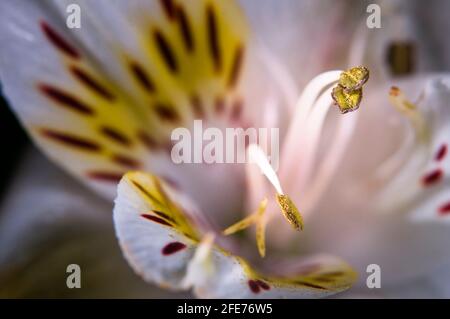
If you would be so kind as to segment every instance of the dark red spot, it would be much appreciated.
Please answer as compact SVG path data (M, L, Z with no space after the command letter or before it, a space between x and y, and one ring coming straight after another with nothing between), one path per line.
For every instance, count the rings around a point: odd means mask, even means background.
M180 242L174 242L167 244L162 250L162 254L165 255L170 255L178 252L186 248L186 245Z
M123 134L117 130L111 127L103 126L105 127L101 127L100 131L107 137L115 142L116 142L122 145L127 146L131 145L131 141Z
M210 4L206 10L207 30L208 34L209 46L209 50L213 61L214 67L216 72L220 72L222 65L222 60L220 48L219 33L216 15L212 6Z
M178 68L178 65L173 52L168 42L164 36L160 31L156 30L154 33L154 39L157 47L162 58L166 64L169 69L173 72L177 72Z
M78 80L79 80L85 85L97 93L101 96L110 101L114 100L114 95L110 92L104 87L96 80L93 77L83 70L75 66L73 66L72 68L71 66L71 71Z
M264 290L270 290L270 286L265 282L260 280L256 280L256 282L260 288L262 288Z
M439 214L442 215L448 215L450 212L450 201L446 203L439 207Z
M55 131L48 129L42 129L41 132L44 136L51 139L64 144L68 146L79 148L88 151L94 151L96 152L101 150L101 146L97 143L93 141L77 136L71 135L64 133Z
M67 55L71 57L76 59L80 58L80 55L76 49L71 45L58 33L49 25L44 21L41 21L40 24L42 30L49 41L58 49Z
M59 89L45 84L40 84L39 88L47 97L51 99L59 105L63 106L82 114L87 115L92 115L95 113L92 108L88 106L84 103L80 101L72 95Z
M89 178L90 178L94 180L103 181L101 182L117 183L122 179L123 173L116 172L100 171L91 171L86 174Z
M424 186L429 186L438 182L442 179L443 173L444 172L440 169L437 169L427 174L422 178L422 182Z
M160 0L161 5L163 9L163 10L169 19L171 20L175 18L175 5L173 0Z
M435 160L438 161L442 161L445 157L448 151L448 149L447 144L443 144L439 149L437 152L435 156Z
M112 156L113 163L114 162L118 164L132 169L136 169L141 167L142 165L139 161L130 157L126 155L120 154L116 154Z
M260 287L258 283L257 282L257 281L252 280L248 280L248 285L251 291L256 294L260 292Z
M238 46L238 48L236 49L230 74L228 81L228 87L231 88L235 87L236 84L239 77L240 72L243 61L244 53L244 49L242 46Z
M135 62L134 62L130 64L130 66L131 70L137 81L141 84L144 89L150 92L154 92L155 90L154 84L147 73L140 65Z
M172 227L172 225L163 219L156 216L151 215L147 214L141 214L142 217L146 219L163 225Z
M184 41L185 47L188 52L192 52L194 48L194 43L188 18L185 13L185 12L182 7L178 7L177 13L178 17L178 23L182 37Z
M157 104L153 106L156 112L161 119L165 121L173 122L177 122L179 119L179 117L174 108L171 106L160 103Z

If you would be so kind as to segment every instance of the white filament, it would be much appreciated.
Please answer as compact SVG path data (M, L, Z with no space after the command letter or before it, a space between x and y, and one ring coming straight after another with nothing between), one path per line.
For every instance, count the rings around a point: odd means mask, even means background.
M251 163L255 163L261 170L262 174L265 175L270 182L274 187L279 194L284 194L282 190L280 182L274 170L270 164L268 160L267 156L263 150L259 146L255 144L251 144L248 148L248 157Z
M292 173L290 170L297 160L295 155L298 151L299 139L309 138L303 134L298 133L304 131L308 116L314 105L314 103L321 92L328 87L336 83L339 79L340 75L343 71L339 70L335 71L330 71L320 74L308 83L299 99L297 103L292 122L286 135L282 150L282 159L280 175L283 179L288 177Z
M328 153L324 156L324 160L319 167L311 187L308 187L308 191L305 196L306 200L303 207L306 212L311 210L317 203L321 195L334 175L334 173L338 168L340 162L345 153L348 142L351 138L356 124L359 112L348 114L344 117L341 117L339 121L339 125L336 137L336 141L331 147Z

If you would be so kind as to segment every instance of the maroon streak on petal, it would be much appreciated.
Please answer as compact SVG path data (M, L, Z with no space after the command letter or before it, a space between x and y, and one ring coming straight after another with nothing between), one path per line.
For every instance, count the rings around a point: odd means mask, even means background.
M235 87L238 81L239 75L243 61L244 55L244 49L242 46L238 46L234 54L234 57L230 75L228 81L228 87L231 88Z
M178 64L172 49L169 43L165 37L160 31L156 30L153 35L155 43L162 59L163 59L169 70L175 73L178 71Z
M446 203L439 207L439 211L438 209L440 215L449 215L450 213L450 201Z
M42 30L47 38L54 46L65 54L71 57L72 58L76 59L80 58L80 55L78 51L71 45L58 33L48 24L44 21L40 21L40 26Z
M175 17L175 7L174 0L160 0L161 5L165 13L170 20L173 20Z
M174 123L179 121L180 120L180 116L172 106L163 104L161 103L156 103L158 104L154 105L154 109L157 114L163 121L174 122Z
M152 210L152 212L160 217L173 223L176 224L175 220L170 216L165 213L161 212L162 211Z
M93 152L97 152L101 150L101 146L94 141L81 137L76 136L61 132L59 132L49 129L42 129L41 131L42 135L48 138L71 147L73 147Z
M422 184L425 186L429 186L438 182L442 179L443 173L444 172L440 169L436 169L432 171L424 176L423 176L422 180Z
M111 127L105 126L104 126L100 128L101 133L113 141L118 143L124 146L128 146L132 144L132 141L126 136L122 133L116 129Z
M70 70L71 70L72 74L83 84L97 93L101 96L110 101L111 101L115 99L114 95L110 92L104 87L95 79L89 74L85 71L75 66L72 66Z
M141 218L142 217L146 219L163 225L172 227L172 225L163 219L159 217L147 214L141 214Z
M185 13L185 12L182 7L178 7L177 12L178 19L178 23L182 37L184 41L185 47L188 52L192 52L194 48L194 42L188 18Z
M155 197L140 184L139 183L135 181L131 181L135 187L139 189L139 191L140 191L152 201L158 204L159 205L164 205L159 199Z
M162 252L163 255L171 255L180 251L186 248L186 245L180 242L172 242L163 247Z
M248 285L251 291L256 294L260 292L260 287L258 283L257 282L257 281L252 280L248 280Z
M260 288L262 288L264 290L270 290L270 286L267 283L260 280L256 280L256 282Z
M112 157L113 162L115 162L115 163L129 168L136 169L140 168L142 165L143 164L139 161L126 155L120 154L114 154Z
M155 87L151 79L148 74L138 63L134 62L130 63L130 68L133 74L136 79L146 91L151 92L151 93L155 91Z
M300 281L296 281L295 283L305 286L317 289L326 289L323 287L318 285L303 281L299 280Z
M215 71L220 72L222 65L222 59L220 45L219 33L215 11L210 4L206 9L206 17L209 46L209 50L213 61Z
M448 150L447 144L443 144L439 149L436 154L435 156L435 160L437 161L441 161L446 157Z
M114 172L102 171L91 171L86 174L89 178L90 178L94 180L105 182L114 183L118 183L121 179L123 175L123 173Z
M58 88L54 87L44 84L39 84L39 89L42 93L59 105L64 107L69 108L79 113L86 115L94 115L94 110L90 107L81 101L76 97Z

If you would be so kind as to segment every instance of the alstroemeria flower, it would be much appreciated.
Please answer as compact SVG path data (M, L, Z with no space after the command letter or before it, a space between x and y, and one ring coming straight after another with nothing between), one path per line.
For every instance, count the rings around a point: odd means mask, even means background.
M0 52L0 74L5 93L16 113L35 141L48 156L93 189L111 199L115 196L119 181L114 217L118 237L125 256L133 268L147 280L172 289L194 289L198 296L215 297L324 297L349 288L356 278L353 269L339 258L319 254L306 258L300 245L315 236L345 237L345 228L322 232L313 220L326 206L328 214L342 206L342 197L335 201L329 194L349 190L359 195L352 203L367 214L388 210L391 215L403 211L419 216L422 211L442 217L448 210L447 156L448 84L442 75L430 81L419 103L409 102L397 88L392 91L393 108L378 99L389 91L382 86L376 100L364 100L359 111L344 115L332 104L331 93L342 71L327 71L311 80L298 100L295 87L281 62L257 42L238 6L232 1L193 0L186 2L172 0L148 1L77 1L83 12L82 29L68 31L62 14L72 1L48 1L42 2L20 1L2 6L2 43L10 44ZM202 119L211 127L281 127L282 142L279 183L269 178L273 185L251 165L174 165L170 158L170 133L175 127L191 127L194 119ZM294 231L282 216L275 200L275 193L288 194L305 218L305 234ZM253 211L257 211L245 226L256 224L258 251L252 236L239 239L221 236L220 231ZM375 127L398 138L364 146L366 129ZM411 127L404 132L383 122L387 115L411 120ZM410 131L417 133L410 148L406 145L393 155ZM256 252L265 251L263 230L267 225L268 256L262 261ZM349 167L362 168L363 174L340 177ZM413 88L421 90L423 82L414 80ZM283 260L282 266L275 264L273 254ZM381 177L372 173L381 166ZM349 221L341 216L338 224ZM394 116L394 107L402 112ZM357 122L361 112L364 120Z

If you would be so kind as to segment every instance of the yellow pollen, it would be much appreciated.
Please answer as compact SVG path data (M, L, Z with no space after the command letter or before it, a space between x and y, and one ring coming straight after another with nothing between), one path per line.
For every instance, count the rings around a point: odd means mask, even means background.
M290 198L286 195L282 194L276 194L276 199L279 205L284 216L287 220L292 226L295 230L303 230L304 225L302 216L301 215L297 208Z
M333 88L332 93L332 97L338 107L343 114L349 112L354 111L358 109L362 99L363 93L362 88L369 78L369 71L366 67L358 66L350 69L341 73L338 84Z

